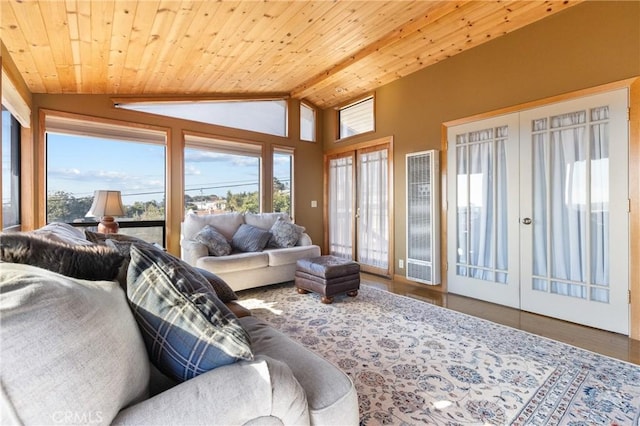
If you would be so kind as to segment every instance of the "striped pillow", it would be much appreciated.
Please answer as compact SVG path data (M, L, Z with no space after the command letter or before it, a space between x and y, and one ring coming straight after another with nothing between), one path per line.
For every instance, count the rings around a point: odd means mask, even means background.
M235 233L232 240L232 246L237 250L244 252L260 252L265 248L271 237L271 233L267 230L262 229L251 225L242 224Z
M127 279L127 294L133 312L142 333L150 359L165 374L179 381L184 381L217 367L241 360L251 360L253 356L248 335L236 318L218 298L208 281L200 274L188 267L180 260L164 252L151 247L132 245L130 250L131 258Z

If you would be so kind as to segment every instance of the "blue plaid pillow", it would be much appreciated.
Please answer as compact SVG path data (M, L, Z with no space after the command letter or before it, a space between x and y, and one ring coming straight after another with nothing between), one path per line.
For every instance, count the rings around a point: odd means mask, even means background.
M127 279L127 294L132 310L140 328L151 361L165 374L181 381L187 380L212 369L241 360L251 360L253 356L248 335L236 318L218 298L208 281L200 274L188 267L180 260L167 253L152 247L132 245L130 250L131 258Z

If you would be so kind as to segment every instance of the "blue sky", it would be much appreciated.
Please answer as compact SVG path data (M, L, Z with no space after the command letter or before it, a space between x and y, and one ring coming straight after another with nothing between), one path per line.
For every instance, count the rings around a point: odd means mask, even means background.
M165 150L162 146L150 144L124 142L79 136L48 134L47 171L48 193L59 191L72 193L74 197L92 196L95 189L122 190L124 204L129 205L136 201L162 200L164 191ZM188 194L192 196L215 194L224 197L229 189L233 192L252 191L257 189L258 169L256 160L250 158L224 155L198 150L187 150L185 154L185 180ZM276 177L288 176L288 165L277 161L274 166Z

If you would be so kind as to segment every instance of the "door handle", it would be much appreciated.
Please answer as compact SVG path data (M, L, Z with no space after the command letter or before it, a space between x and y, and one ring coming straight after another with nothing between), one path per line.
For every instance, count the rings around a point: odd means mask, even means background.
M527 217L522 219L522 223L526 225L530 225L532 223L532 219Z

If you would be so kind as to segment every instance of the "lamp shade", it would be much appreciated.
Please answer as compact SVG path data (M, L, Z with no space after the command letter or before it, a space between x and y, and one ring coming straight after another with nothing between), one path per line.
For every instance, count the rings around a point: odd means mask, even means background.
M117 216L124 216L125 212L122 203L120 191L110 190L96 190L94 193L94 199L90 209L85 216L90 217Z

